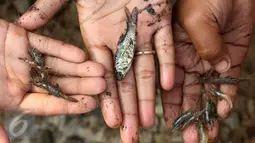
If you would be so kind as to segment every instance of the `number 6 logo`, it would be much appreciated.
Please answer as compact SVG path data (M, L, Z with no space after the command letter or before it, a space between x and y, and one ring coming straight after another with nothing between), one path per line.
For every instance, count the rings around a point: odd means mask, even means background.
M15 117L12 121L9 126L9 133L14 137L18 137L22 135L27 129L28 128L28 124L27 120L22 119L22 116L23 118L25 114L23 113ZM14 130L20 125L22 127L17 131Z
M30 134L31 133L30 130L34 124L35 120L35 116L31 115L29 115L29 111L24 112L19 114L12 114L11 112L7 112L9 115L6 117L5 122L5 127L7 130L11 141L13 139L19 137L26 134Z

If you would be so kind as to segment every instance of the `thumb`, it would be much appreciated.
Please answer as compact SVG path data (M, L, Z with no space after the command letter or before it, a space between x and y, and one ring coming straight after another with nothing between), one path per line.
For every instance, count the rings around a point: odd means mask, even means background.
M61 7L61 6L67 2L69 1L67 0L37 0L29 9L26 13L25 13L19 18L15 21L16 24L28 30L34 30L39 28L43 26L48 23L48 22L55 14Z
M10 143L10 141L7 133L1 124L0 125L0 143Z
M205 6L198 5L196 0L194 1L189 1L181 2L177 2L177 9L176 9L178 20L182 26L192 42L197 51L198 55L203 59L208 61L213 65L214 65L216 71L219 72L224 72L228 70L230 68L231 64L231 59L229 54L228 53L220 33L220 23L216 18L216 17L213 13L213 11L207 6L209 5Z

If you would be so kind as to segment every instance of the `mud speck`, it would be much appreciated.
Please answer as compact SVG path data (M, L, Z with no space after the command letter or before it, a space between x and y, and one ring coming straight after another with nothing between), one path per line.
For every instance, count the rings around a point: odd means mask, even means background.
M39 13L39 17L43 20L47 19L46 18L46 16L42 15L44 14Z
M39 11L40 9L33 5L33 7L32 5L29 9L29 11Z
M155 24L156 23L148 23L147 26L151 26Z
M122 131L126 131L127 130L127 126L124 126L123 124Z
M158 18L157 22L160 22L161 21L161 17L158 13L157 18Z
M155 10L153 9L151 4L150 3L146 9L149 14L154 15L155 15Z
M106 92L105 95L107 96L111 96L111 92Z

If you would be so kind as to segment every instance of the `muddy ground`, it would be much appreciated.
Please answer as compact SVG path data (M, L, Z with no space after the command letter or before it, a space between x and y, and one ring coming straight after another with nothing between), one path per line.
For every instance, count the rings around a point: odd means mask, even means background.
M17 138L13 138L12 142L15 143L88 143L120 143L121 141L119 135L119 129L111 129L104 124L99 106L98 109L88 114L69 116L39 117L30 117L31 119L35 118L35 122L31 122L32 126L29 131ZM236 100L233 111L227 120L221 122L221 129L218 141L220 143L255 143L255 107L254 84L247 86L247 84L241 84ZM73 1L65 5L57 15L43 28L35 32L58 39L85 49L81 36L78 23L77 12ZM140 139L140 143L181 143L182 141L181 133L177 132L170 133L169 130L164 127L164 123L162 115L161 103L158 95L157 98L157 110L156 125L151 129L145 130L141 128ZM0 18L12 22L20 15L25 12L34 1L32 0L0 0ZM252 44L242 67L242 76L249 75L255 71L255 35L254 33ZM2 114L2 122L12 118L13 116L6 114Z

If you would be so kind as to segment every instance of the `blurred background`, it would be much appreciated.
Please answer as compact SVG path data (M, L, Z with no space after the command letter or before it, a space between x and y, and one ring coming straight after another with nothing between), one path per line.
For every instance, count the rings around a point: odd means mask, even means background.
M21 135L12 139L12 143L121 143L119 132L119 129L111 129L106 126L100 111L100 106L97 110L88 114L69 116L34 117L30 116L26 116L27 120L31 120L28 129ZM254 80L252 80L251 84L244 83L240 84L240 87L238 91L238 95L235 102L233 111L227 120L221 121L220 132L217 143L255 143L255 99L254 92L255 94ZM75 4L72 0L64 6L47 25L39 30L35 31L37 33L57 39L77 46L85 50L78 23L77 10L76 12ZM180 132L171 132L164 127L163 114L161 103L158 93L157 97L156 114L156 125L151 129L140 129L140 143L182 143L182 137ZM25 12L34 2L36 0L0 0L0 18L12 22ZM255 70L255 33L246 58L242 66L242 77L252 74ZM7 125L8 121L12 121L18 115L12 115L8 113L1 113L1 122Z

